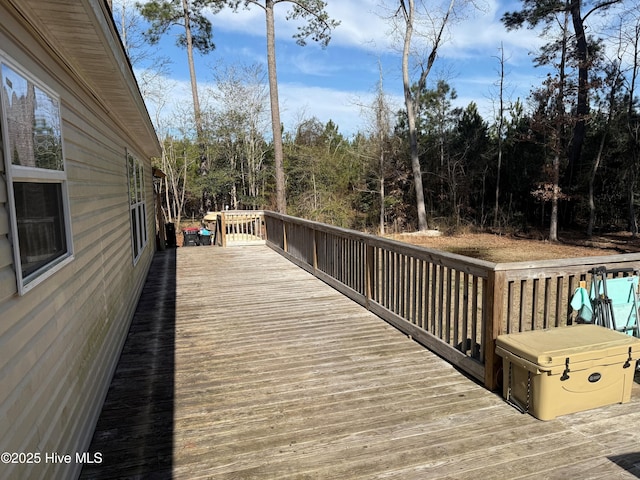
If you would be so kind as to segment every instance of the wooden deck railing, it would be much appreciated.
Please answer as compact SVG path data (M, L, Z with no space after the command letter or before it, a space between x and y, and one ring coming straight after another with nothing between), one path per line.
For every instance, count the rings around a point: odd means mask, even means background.
M640 254L629 254L544 261L497 264L455 254L415 246L329 225L266 211L259 214L264 216L265 236L267 244L301 267L312 273L476 378L492 390L497 387L501 359L495 355L495 339L501 334L567 325L573 320L569 304L572 295L580 280L588 280L588 271L595 266L604 265L608 268L640 267Z
M264 211L226 211L218 214L215 228L214 243L221 246L265 244L266 236L264 222Z

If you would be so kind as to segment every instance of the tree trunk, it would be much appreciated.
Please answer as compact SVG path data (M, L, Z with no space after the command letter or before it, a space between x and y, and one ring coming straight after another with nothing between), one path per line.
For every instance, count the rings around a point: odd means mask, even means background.
M199 150L199 162L198 173L202 176L206 176L208 172L208 164L206 150L206 146L204 140L202 120L198 94L195 68L193 54L193 40L191 31L188 0L182 0L187 52L194 111L194 117L196 129L196 137ZM201 210L203 213L209 210L210 200L208 192L205 188L202 193L201 206Z
M596 158L595 158L591 173L589 180L588 191L589 217L588 225L586 234L590 238L592 237L595 220L595 211L594 188L595 178L600 165L606 137L606 132L602 137Z
M385 199L384 176L384 149L383 136L381 133L380 144L381 142L379 162L380 176L379 183L380 205L379 230L380 235L385 235Z
M632 41L634 49L633 61L631 71L631 78L630 87L628 92L627 131L631 148L631 156L630 169L633 173L632 178L627 180L630 182L629 193L629 229L635 239L638 233L638 229L633 202L633 193L636 177L636 167L638 159L638 153L639 147L637 125L631 124L634 117L635 87L637 79L638 71L640 67L638 63L640 50L639 46L640 40L640 21L635 24L635 34Z
M589 112L588 97L589 85L588 81L589 63L588 48L584 26L580 8L581 0L572 0L570 10L575 34L576 50L576 54L578 62L578 84L576 108L576 120L573 131L569 154L569 181L571 181L571 175L573 168L579 161L586 133L587 117Z
M500 72L499 95L499 113L497 137L498 144L497 167L496 177L495 198L494 214L493 223L494 227L498 227L499 207L500 181L503 147L503 143L504 111L504 50L501 44Z
M628 200L629 228L632 235L632 238L636 238L638 233L638 225L635 212L634 193L635 178L629 183Z
M589 181L588 201L589 205L589 220L586 234L590 238L592 235L595 222L595 212L594 185L597 172L601 163L607 136L609 132L613 117L615 108L617 88L621 72L618 65L615 72L612 77L611 82L611 87L608 98L608 113L604 131L600 143L596 157L594 161Z
M428 230L421 169L418 148L418 143L416 123L416 108L412 94L409 76L409 57L413 26L415 7L414 0L408 0L409 8L406 19L406 27L402 60L402 66L404 95L408 121L410 146L411 163L415 188L418 222L418 230L423 231Z
M383 85L383 74L381 64L379 60L378 64L379 68L379 82L378 93L375 105L376 113L376 128L378 137L379 159L378 157L379 180L379 200L380 204L379 221L379 235L385 235L385 150L389 128L388 109L385 101Z
M553 145L554 155L552 163L552 190L549 241L558 242L558 205L560 194L560 157L563 153L564 149L563 134L563 128L565 113L564 102L565 80L566 78L565 69L567 54L567 49L568 13L565 13L559 70L558 92L556 100L556 118L553 127Z
M197 136L199 143L202 136L202 127L201 114L197 88L196 74L195 69L193 55L193 40L191 32L188 4L187 0L182 0L182 4L184 12L185 32L187 47L188 62L189 68L193 102L194 108L194 116Z
M274 152L276 191L276 209L279 213L286 214L285 176L284 175L283 154L282 131L279 108L276 66L275 39L274 14L274 0L266 0L265 4L266 18L267 50L268 70L269 88L271 112Z

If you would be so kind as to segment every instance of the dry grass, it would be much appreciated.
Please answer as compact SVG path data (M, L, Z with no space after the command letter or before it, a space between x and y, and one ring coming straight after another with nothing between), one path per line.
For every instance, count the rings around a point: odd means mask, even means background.
M510 262L609 255L636 252L640 251L640 239L634 239L626 231L587 239L578 234L567 234L558 242L551 242L538 239L486 233L468 233L453 235L431 236L417 233L397 234L388 236L395 240L481 259L494 262Z

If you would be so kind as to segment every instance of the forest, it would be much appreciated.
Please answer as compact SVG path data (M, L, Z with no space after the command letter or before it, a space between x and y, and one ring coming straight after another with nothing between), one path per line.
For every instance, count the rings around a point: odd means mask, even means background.
M167 176L155 186L163 197L163 210L167 223L201 218L206 212L227 209L268 209L356 230L380 233L433 229L453 231L470 227L500 232L545 231L549 241L557 240L558 230L579 230L590 236L598 231L625 230L637 235L640 120L637 90L640 54L640 9L633 2L616 21L602 22L611 7L624 1L552 0L520 0L518 10L503 14L504 29L541 27L547 43L535 55L532 62L549 73L524 99L508 100L503 91L505 58L499 58L495 117L484 119L473 101L464 108L454 105L456 94L455 82L434 78L427 80L442 44L444 27L454 20L455 0L431 23L432 29L422 33L430 42L420 51L409 48L429 3L412 0L387 1L395 12L391 19L403 39L404 108L392 110L381 73L374 101L361 107L368 127L347 138L332 120L324 123L313 117L300 119L297 125L283 128L278 113L277 81L270 68L276 58L268 58L266 73L262 64L230 66L216 73L216 89L208 94L216 101L201 109L192 51L211 49L216 12L222 9L261 8L268 17L277 3L290 4L289 20L301 22L297 40L302 46L307 38L328 45L332 31L341 20L329 18L322 0L248 0L238 1L172 0L140 2L134 6L113 0L114 18L134 68L169 29L177 29L190 68L193 102L172 125L157 125L164 154L154 162ZM154 66L137 79L146 101L162 101L162 92L153 81L163 70L162 57L157 57Z

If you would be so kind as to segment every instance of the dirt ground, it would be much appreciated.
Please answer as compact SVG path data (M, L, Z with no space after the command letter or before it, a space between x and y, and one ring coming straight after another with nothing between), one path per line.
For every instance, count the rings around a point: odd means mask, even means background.
M559 234L560 241L556 243L544 240L542 236L501 235L488 233L470 233L434 236L416 233L393 234L388 237L399 241L450 252L494 262L515 262L520 261L607 255L640 252L640 238L632 238L628 232L620 232L603 235L594 236L590 239L579 233L572 233Z

